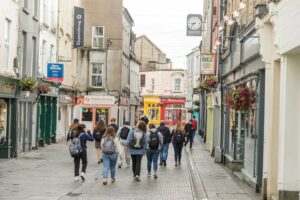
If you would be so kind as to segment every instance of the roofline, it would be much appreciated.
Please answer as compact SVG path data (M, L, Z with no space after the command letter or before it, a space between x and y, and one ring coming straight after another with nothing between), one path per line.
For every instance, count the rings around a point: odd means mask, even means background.
M123 7L124 9L125 14L128 16L131 21L132 26L134 23L134 21L130 13L126 7Z
M166 55L166 53L164 52L156 45L144 34L142 35L137 37L136 40L143 38L144 38L150 42L154 47L162 53Z

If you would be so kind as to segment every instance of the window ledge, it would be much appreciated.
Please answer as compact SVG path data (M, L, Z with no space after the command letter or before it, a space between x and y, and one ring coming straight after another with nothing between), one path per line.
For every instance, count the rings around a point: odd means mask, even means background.
M28 8L23 7L23 9L22 9L24 13L26 13L28 16L30 14Z
M37 16L33 16L33 21L34 19L37 23L39 20Z
M173 91L173 93L182 93L182 91Z

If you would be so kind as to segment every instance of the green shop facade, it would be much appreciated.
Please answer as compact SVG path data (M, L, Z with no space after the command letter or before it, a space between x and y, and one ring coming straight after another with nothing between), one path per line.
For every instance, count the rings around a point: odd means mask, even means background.
M39 94L37 111L38 120L37 125L37 134L38 146L43 146L47 144L55 143L56 141L57 125L57 117L58 103L59 89L59 85L54 83L48 82L47 82L42 83L47 85L51 88L51 92L45 93L41 93Z
M16 115L17 111L17 96L18 80L0 75L0 158L10 158L16 156L17 148L17 128L16 130L17 119Z

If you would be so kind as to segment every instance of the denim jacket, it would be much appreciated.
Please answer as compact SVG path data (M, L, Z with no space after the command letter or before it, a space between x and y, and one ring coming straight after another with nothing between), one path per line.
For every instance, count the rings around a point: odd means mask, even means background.
M135 149L130 146L130 142L132 139L134 131L136 128L133 129L131 129L129 133L127 138L126 145L129 149L130 154L133 155L141 155L145 154L147 147L146 134L145 132L143 136L144 144L142 149Z

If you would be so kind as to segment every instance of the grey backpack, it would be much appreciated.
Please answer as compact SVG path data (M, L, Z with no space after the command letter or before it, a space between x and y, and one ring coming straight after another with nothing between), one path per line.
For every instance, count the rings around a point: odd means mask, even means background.
M72 139L70 144L69 145L69 151L72 157L79 157L81 155L82 149L80 138L81 134L80 136Z

